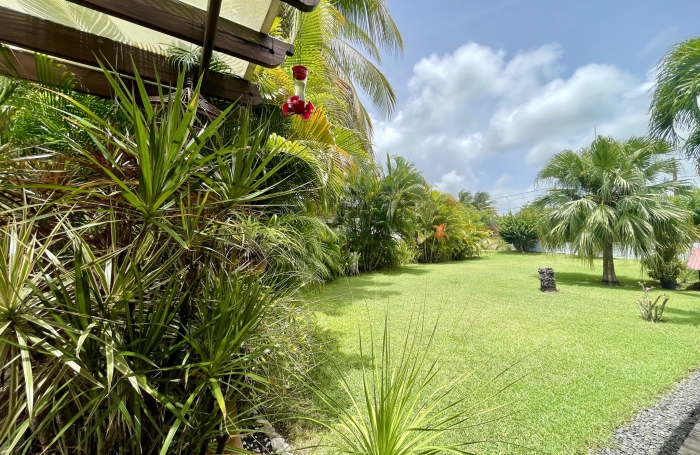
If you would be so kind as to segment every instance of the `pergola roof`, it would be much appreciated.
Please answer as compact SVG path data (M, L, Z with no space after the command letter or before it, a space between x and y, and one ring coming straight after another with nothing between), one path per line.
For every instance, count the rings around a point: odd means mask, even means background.
M0 66L0 73L14 75L13 64L21 77L36 81L40 75L30 51L40 52L60 59L79 80L78 89L98 95L109 96L111 91L106 81L100 81L98 61L126 76L132 76L134 65L144 80L152 82L158 77L164 84L174 84L179 70L166 58L169 46L188 48L201 47L202 68L208 68L213 51L229 68L230 75L208 71L205 77L204 94L228 100L256 104L262 101L257 88L248 81L255 65L278 67L294 50L291 44L269 37L268 33L279 8L280 0L6 0L0 0L0 16L3 24L0 28L0 42L13 46L12 65ZM319 0L282 0L303 11L311 11Z

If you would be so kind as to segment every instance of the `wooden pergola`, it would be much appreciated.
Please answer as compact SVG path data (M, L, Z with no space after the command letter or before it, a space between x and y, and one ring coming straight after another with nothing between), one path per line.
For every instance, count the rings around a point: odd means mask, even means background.
M262 101L259 91L249 80L255 65L271 68L279 66L294 53L293 45L269 36L268 32L280 6L280 0L208 0L203 8L197 6L206 0L33 0L0 0L0 42L11 46L10 62L0 62L0 74L41 81L34 53L38 52L60 60L66 70L74 74L78 82L75 89L100 96L112 96L112 90L99 65L104 64L129 80L136 69L143 80L151 84L159 79L164 86L176 84L179 68L169 61L159 42L186 43L201 47L199 74L204 80L201 93L211 97L255 105ZM113 25L114 30L86 31L60 22L62 18L51 16L51 8L64 8L93 23ZM214 51L234 63L241 73L234 76L209 70ZM303 12L313 11L320 0L281 0ZM147 36L139 43L111 38L109 34L123 36ZM34 5L45 3L44 11ZM254 23L259 26L253 29L249 23ZM156 85L151 85L150 89L156 92ZM221 12L226 7L227 15Z

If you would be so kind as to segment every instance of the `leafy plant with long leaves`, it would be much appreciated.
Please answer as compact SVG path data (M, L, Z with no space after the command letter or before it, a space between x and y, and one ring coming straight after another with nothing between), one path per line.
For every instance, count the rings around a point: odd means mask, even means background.
M475 209L461 205L451 194L441 192L435 189L426 189L422 198L416 209L416 221L415 244L419 252L418 261L427 263L434 262L444 262L454 260L461 260L478 255L481 250L481 243L489 234Z
M241 447L240 437L245 431L245 411L253 405L246 399L267 381L253 371L263 360L269 334L263 328L269 310L292 289L313 279L331 259L307 247L300 233L324 230L313 216L306 216L305 207L327 180L324 165L308 148L269 134L264 124L254 125L247 113L230 109L214 121L198 118L196 103L168 102L182 99L184 75L172 93L160 92L160 102L151 104L143 82L137 77L135 93L105 70L119 101L112 116L103 116L65 91L32 87L62 102L43 106L38 114L61 120L45 123L46 132L60 140L41 143L41 135L12 141L3 149L1 190L5 225L0 233L3 296L0 348L4 367L0 373L0 451L84 453L223 453L226 447ZM293 273L298 263L306 264L306 274ZM236 127L221 128L226 120Z
M364 271L393 267L399 265L399 241L412 243L415 226L414 210L425 192L426 183L421 174L414 165L401 157L387 157L386 171L378 168L372 173L365 172L354 176L349 183L339 206L334 223L344 236L351 251L359 254L360 268Z
M479 441L468 441L445 442L453 438L445 437L462 430L480 416L495 412L497 408L482 408L486 400L471 404L470 397L454 393L462 383L470 379L470 371L440 385L435 384L441 373L441 368L438 360L429 358L436 327L427 333L422 325L411 323L398 351L392 341L387 315L385 318L381 342L377 343L371 334L368 352L360 339L360 354L362 361L362 380L360 388L354 388L338 368L336 373L337 379L342 389L343 399L349 402L348 406L323 390L315 389L316 394L323 405L321 412L330 413L332 418L314 421L328 431L322 437L328 447L334 452L348 454L395 455L429 455L443 453L468 454L468 447Z
M656 80L651 105L650 131L653 136L669 142L677 147L682 147L688 156L696 160L696 167L700 168L698 160L700 156L700 108L697 101L700 94L700 38L695 37L674 45L659 62L656 69Z

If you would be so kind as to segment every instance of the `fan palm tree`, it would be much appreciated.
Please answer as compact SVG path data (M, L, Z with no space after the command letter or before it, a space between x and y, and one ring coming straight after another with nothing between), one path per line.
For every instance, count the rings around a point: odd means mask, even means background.
M657 69L657 78L651 105L650 131L653 136L667 141L676 146L682 145L688 156L696 159L696 165L700 170L700 111L697 100L700 95L700 37L696 37L674 45L658 64Z
M678 172L679 164L670 155L671 148L666 142L642 138L632 138L624 142L606 137L598 137L591 145L576 152L567 149L553 156L537 176L538 183L549 186L549 192L535 201L535 205L547 211L542 218L541 241L545 247L559 247L569 243L574 253L591 262L602 253L603 259L603 285L619 285L613 262L613 244L622 248L644 258L652 255L657 247L667 248L673 245L689 245L691 238L690 213L669 202L671 193L685 188L684 184L672 178Z

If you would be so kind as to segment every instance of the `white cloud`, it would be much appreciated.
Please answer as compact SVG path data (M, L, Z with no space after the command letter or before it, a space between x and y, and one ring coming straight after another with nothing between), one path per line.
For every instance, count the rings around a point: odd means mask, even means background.
M646 133L649 84L612 65L591 64L578 68L567 77L563 77L562 48L555 44L544 45L537 49L509 57L505 52L470 42L457 49L454 53L424 58L415 65L408 85L410 96L397 116L388 122L375 122L377 151L382 155L386 153L403 155L416 163L428 179L444 191L487 189L497 191L508 185L522 188L530 185L539 166L556 152L569 148L576 149L593 141L595 128L599 134L627 137ZM497 178L505 173L515 174L510 181Z

